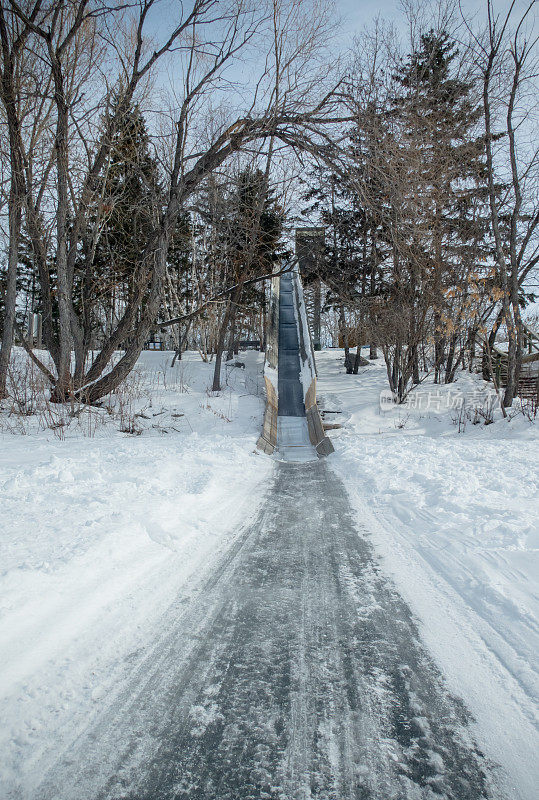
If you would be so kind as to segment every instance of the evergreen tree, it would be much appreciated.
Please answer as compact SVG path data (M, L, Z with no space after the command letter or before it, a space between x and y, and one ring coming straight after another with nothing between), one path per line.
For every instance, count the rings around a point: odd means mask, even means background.
M265 175L258 169L247 168L240 172L231 200L232 210L232 223L230 233L230 256L237 277L248 271L262 274L271 270L279 255L278 243L282 233L283 217L277 206L276 200L268 186Z
M166 273L167 280L164 292L163 310L166 318L174 318L188 313L195 301L195 295L196 287L193 280L193 247L195 243L195 235L191 215L187 212L182 212L179 216L171 237L167 259ZM179 324L173 333L175 340L176 357L181 359L182 350L191 326L191 320L187 320L184 324Z
M416 156L408 162L414 166L407 173L408 188L401 212L409 232L409 251L415 263L407 265L413 293L427 297L432 306L435 346L435 367L437 379L445 366L446 381L454 377L456 338L463 325L470 283L477 280L477 266L486 263L490 252L486 176L482 137L475 132L482 112L474 97L473 81L460 78L455 65L459 50L448 34L431 31L422 36L418 48L394 75L395 91L392 100L390 114L397 123L399 145L404 154L412 149Z
M366 183L369 173L369 158L364 148L365 138L356 126L350 135L349 156L349 179L323 168L316 168L311 175L312 188L303 196L308 205L301 212L309 217L316 216L325 229L325 258L319 274L312 279L320 278L328 288L325 300L325 309L335 308L339 315L339 327L345 350L345 367L349 373L357 373L360 359L359 341L355 360L350 356L348 330L345 313L346 309L353 309L358 312L360 319L360 339L368 328L369 305L371 300L380 295L383 289L379 267L385 258L383 240L380 234L381 216L378 212L378 198L371 203L366 203L366 191L358 192L359 182ZM373 198L374 186L372 179L370 189ZM303 277L308 285L311 275ZM375 357L374 344L370 352Z
M284 253L279 244L282 232L283 215L268 185L267 177L261 170L248 167L242 170L226 192L219 223L220 230L216 231L221 243L224 280L237 287L232 291L221 323L216 350L216 360L213 385L214 391L220 388L220 367L227 331L229 335L228 354L232 351L239 311L245 316L263 307L265 299L264 290L257 284L243 285L253 278L272 272L275 264Z
M105 316L99 321L107 328L112 328L122 309L135 295L140 284L144 282L148 269L141 261L141 247L147 240L156 216L159 212L158 204L159 190L157 165L151 153L146 124L138 105L133 105L124 116L121 124L115 133L111 157L104 175L104 188L99 205L95 209L95 222L92 241L86 242L79 266L79 279L77 284L81 306L85 301L87 306L98 311L90 300L99 300L99 313ZM90 328L95 320L89 321Z
M240 172L231 198L232 214L228 252L230 260L232 281L237 284L259 275L271 273L279 260L285 255L280 242L283 226L283 215L262 171L258 169L246 168ZM246 319L265 307L265 291L262 283L254 283L243 287L239 296L231 310L228 352L228 358L232 356L234 341L239 321L238 314L241 299L241 313Z

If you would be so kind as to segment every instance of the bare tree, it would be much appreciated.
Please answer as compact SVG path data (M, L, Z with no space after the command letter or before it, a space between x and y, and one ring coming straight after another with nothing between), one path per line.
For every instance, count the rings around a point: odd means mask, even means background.
M62 401L72 394L92 403L112 390L130 372L160 312L166 280L167 251L178 214L209 173L252 142L279 139L291 145L315 147L321 127L338 118L334 85L323 79L312 57L325 43L327 19L308 16L306 3L279 3L251 9L236 1L196 0L183 10L167 36L150 50L146 39L157 0L143 0L133 8L112 8L104 2L90 3L86 0L28 4L9 0L9 14L25 35L25 44L47 67L54 113L52 145L39 183L27 179L24 194L24 220L38 272L45 311L44 337L57 369L51 399ZM88 254L83 271L92 271L92 246L99 237L104 211L99 202L115 136L127 110L164 58L171 58L181 80L175 91L176 104L167 146L161 149L168 156L156 205L160 210L150 233L140 243L140 265L136 283L114 327L92 361L83 309L93 282L81 280L82 297L74 296L81 251ZM249 98L216 119L206 125L205 140L194 134L202 116L219 100L224 68L268 40L270 57L261 61L259 79L252 85ZM116 64L115 79L92 66L91 54L104 47L108 66ZM23 164L30 158L24 142L12 141L13 159ZM286 58L274 59L275 41L287 43ZM13 237L13 261L16 265L17 237ZM110 366L115 352L125 349L117 362ZM72 67L77 54L80 68ZM96 115L102 116L96 132Z
M16 286L23 207L26 190L26 182L23 140L23 120L24 108L22 94L22 82L28 77L25 68L26 44L31 32L31 28L39 13L39 3L35 3L26 21L21 21L18 16L8 11L4 4L0 5L0 42L1 46L0 87L0 97L4 111L9 143L9 157L8 244L8 259L4 303L4 318L0 356L0 399L5 396L7 375L14 334L16 307Z
M512 2L505 16L496 15L491 0L487 0L487 29L483 37L472 34L475 42L477 63L482 76L485 137L491 219L495 248L497 281L501 291L501 305L508 336L508 361L507 378L503 402L506 407L511 405L518 389L524 338L520 305L525 282L539 262L539 242L537 236L539 221L539 207L535 190L539 153L536 142L525 142L535 109L528 90L536 91L537 59L537 38L529 21L534 3L529 3L511 31L516 3ZM502 197L497 190L500 172L508 177L508 189Z

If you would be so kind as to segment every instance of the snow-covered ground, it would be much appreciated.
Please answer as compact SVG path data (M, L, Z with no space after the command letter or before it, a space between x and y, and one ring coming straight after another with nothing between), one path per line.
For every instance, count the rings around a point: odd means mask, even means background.
M38 415L24 419L26 435L0 434L0 493L2 498L0 572L0 797L23 797L58 752L85 726L107 693L114 690L137 661L171 602L192 590L260 504L272 461L254 451L264 407L260 394L262 355L257 353L241 354L247 369L228 369L227 386L218 397L209 392L213 364L202 364L199 354L189 353L171 370L171 353L143 353L128 401L124 396L126 421L94 409L60 430L43 429ZM136 434L121 433L127 422L136 426ZM4 421L13 431L14 419Z
M24 797L59 751L98 715L103 702L132 673L173 601L191 596L245 523L258 511L274 462L254 449L263 415L261 354L241 354L246 370L227 368L227 386L217 397L210 390L212 367L191 352L171 370L171 354L144 353L128 387L115 398L114 411L91 409L71 417L68 410L46 408L26 417L0 415L0 493L2 498L0 572L0 783L5 796ZM477 721L477 738L488 756L508 774L510 800L536 800L538 783L536 718L538 634L537 611L539 476L539 421L533 424L517 410L509 421L503 421L488 388L477 377L461 373L457 383L448 387L421 386L404 406L391 406L381 394L388 387L381 358L355 376L344 374L342 350L318 353L319 397L328 421L344 425L329 433L337 451L327 462L344 481L358 517L402 595L419 618L423 637L446 677L451 690L464 699Z
M478 377L461 372L457 383L443 388L424 383L403 406L389 405L383 396L388 387L382 358L361 369L358 375L343 375L343 351L328 350L318 354L320 407L338 414L326 414L326 421L341 423L343 428L329 433L337 451L329 462L346 483L357 517L372 530L373 542L406 601L420 618L424 638L446 676L451 690L464 699L477 720L479 738L488 756L501 765L509 775L511 798L535 799L539 783L537 717L539 638L538 624L539 532L539 419L534 425L515 407L509 421L504 421L493 399L495 424L483 424L490 390ZM459 412L460 399L465 398L468 411Z

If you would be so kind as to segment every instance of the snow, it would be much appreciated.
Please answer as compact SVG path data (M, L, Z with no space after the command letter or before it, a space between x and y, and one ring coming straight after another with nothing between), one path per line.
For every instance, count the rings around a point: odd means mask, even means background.
M260 396L262 354L241 354L247 369L227 369L227 386L217 397L209 391L213 364L203 364L198 354L190 353L172 370L170 353L143 353L137 369L139 390L130 412L145 414L135 420L140 436L119 432L119 420L109 415L90 429L86 420L73 421L59 437L29 416L26 435L0 434L0 489L2 493L2 532L0 560L0 719L0 782L3 797L30 791L34 781L99 708L100 701L118 686L151 639L173 600L189 595L261 503L272 461L255 452L264 404Z
M538 665L539 425L531 423L516 405L505 422L490 388L477 376L460 372L457 384L439 387L425 381L402 406L379 402L388 387L382 357L355 375L344 375L342 350L328 350L317 354L319 404L322 409L342 412L326 415L326 421L343 423L343 429L329 432L337 452L328 461L345 482L358 519L372 531L372 541L401 593L421 621L423 637L445 675L451 690L464 699L477 721L478 740L493 761L502 766L507 776L509 797L530 800L534 799L539 779L536 756L538 744L537 725ZM491 405L494 423L485 425L482 415ZM459 402L465 401L469 419L460 411Z
M261 505L274 461L254 451L263 416L263 354L240 354L247 368L223 367L224 391L210 392L213 367L190 352L171 369L171 353L144 353L127 387L114 397L109 409L87 409L74 416L67 410L41 408L24 418L0 414L0 490L2 494L2 531L0 559L0 785L5 797L31 796L36 781L99 712L105 698L122 686L142 657L173 604L191 598ZM419 620L424 641L443 672L450 690L463 699L476 719L474 734L489 759L501 767L500 778L511 800L534 800L538 783L536 710L538 645L539 429L515 406L504 421L492 390L477 376L462 372L456 384L440 387L424 382L401 407L388 402L385 369L381 357L354 376L344 374L342 350L317 352L319 404L329 422L344 426L329 433L337 451L326 462L344 481L362 533L367 530L384 567ZM193 737L201 736L218 712L211 695L206 704L194 703L190 710ZM415 711L418 730L428 726L420 705ZM432 768L443 769L432 751Z

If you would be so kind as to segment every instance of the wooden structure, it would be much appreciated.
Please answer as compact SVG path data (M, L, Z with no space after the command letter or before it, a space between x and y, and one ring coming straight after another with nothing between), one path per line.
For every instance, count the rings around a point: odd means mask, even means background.
M280 281L279 277L273 277L271 283L269 306L269 312L266 331L266 341L265 372L264 376L266 392L266 404L262 432L257 442L257 446L267 454L273 454L277 443L278 415L278 404L277 381L278 357L279 304L279 293Z
M522 356L522 366L517 391L517 395L523 399L530 399L539 404L539 338L530 328L525 327L528 354ZM507 353L495 344L491 350L491 357L494 375L498 386L503 387L507 386L508 366L508 358ZM489 372L488 356L486 342L482 338L478 337L483 352L482 359L483 375L487 376Z

